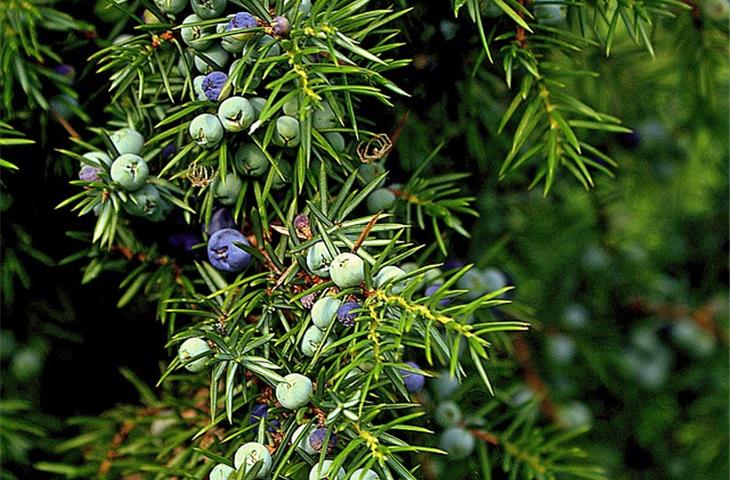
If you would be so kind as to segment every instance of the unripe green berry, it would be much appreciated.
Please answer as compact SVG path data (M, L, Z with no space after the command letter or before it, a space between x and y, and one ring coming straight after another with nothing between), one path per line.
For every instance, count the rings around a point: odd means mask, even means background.
M110 134L110 140L120 155L129 153L137 155L141 154L144 144L144 137L138 132L131 128L123 128Z
M146 184L141 188L130 195L130 200L125 205L125 210L132 215L150 217L154 216L158 211L160 207L160 200L161 200L159 192L155 186L150 184Z
M222 139L224 135L224 130L218 118L214 115L207 113L203 113L194 118L189 125L189 133L193 140L199 145L204 148L211 148L217 145Z
M199 372L205 368L207 360L206 356L203 356L192 361L189 360L212 351L206 341L201 338L193 337L184 341L179 348L178 352L178 356L185 369L191 372Z
M319 464L314 465L310 471L309 476L309 480L344 480L346 471L340 467L337 473L331 471L332 465L334 462L331 460L323 460L321 468Z
M336 115L328 103L324 102L321 107L314 110L312 118L312 126L318 130L328 129L336 127L338 122Z
M110 171L111 179L128 191L135 191L142 187L145 183L149 175L149 171L148 166L144 159L137 155L128 153L119 156L112 164Z
M256 464L260 465L259 469L254 478L259 479L265 478L269 471L271 470L272 462L271 456L268 450L263 444L256 442L249 442L240 447L236 452L234 458L234 464L237 470L245 469L246 472L250 472Z
M368 209L371 213L375 213L392 208L396 200L395 194L389 188L380 188L373 191L367 198L367 205Z
M207 27L197 26L184 26L181 30L181 36L183 41L189 46L198 51L203 51L209 48L212 44L213 40L201 39L209 34L205 31ZM183 25L201 22L202 20L198 15L193 14L186 16L182 23Z
M361 283L365 279L364 264L363 259L352 253L341 253L334 258L330 267L329 272L334 283L340 288L354 287Z
M178 14L189 4L188 0L154 0L155 5L163 11L170 14Z
M342 301L330 296L324 296L315 302L311 310L311 314L312 320L315 326L323 330L327 329L334 320L338 310L342 303Z
M460 460L469 456L472 452L475 446L475 441L473 435L466 429L459 427L451 427L444 431L439 438L439 447L447 452L450 460Z
M332 148L337 152L342 152L345 150L346 144L345 140L342 134L338 132L328 132L323 135Z
M378 163L368 163L362 164L358 167L358 180L360 181L361 185L365 186L369 184L373 181L380 175L385 174L385 168L382 164ZM378 182L378 186L381 187L385 182L385 177Z
M274 143L281 146L290 147L296 147L300 142L300 128L299 121L292 117L284 115L278 118L276 122L276 129L274 135Z
M394 280L406 275L406 272L397 266L385 266L373 277L374 285L377 289L382 289L386 283L390 282L390 288L392 292L397 294L403 291L406 285L402 282L391 282L389 281Z
M225 464L217 464L211 471L209 475L209 480L228 480L232 478L235 473L235 469Z
M227 99L222 102L218 109L217 115L225 130L232 132L239 132L244 130L250 126L254 119L255 113L253 107L247 99L239 96L235 96Z
M334 256L329 250L324 242L317 242L308 249L306 260L307 266L310 271L316 275L325 278L330 276L329 269Z
M207 74L216 71L223 71L228 63L231 55L219 45L214 45L204 51L196 51L194 62L196 69L203 74ZM207 63L204 58L208 60ZM212 66L209 62L213 64Z
M462 412L459 406L453 401L446 401L441 403L440 403L436 409L434 416L436 423L442 427L446 428L455 426L459 424L463 418Z
M191 0L190 2L194 12L202 19L210 19L220 17L225 10L227 4L227 0Z
M234 158L234 165L241 174L252 176L260 176L264 174L269 167L269 161L264 152L255 144L248 144L240 147L236 152Z
M282 108L285 115L293 117L297 117L300 110L299 97L295 95L291 98L285 102Z
M308 404L313 391L312 383L310 379L298 373L292 373L284 376L284 381L279 383L276 387L276 398L283 407L291 410L295 410Z
M241 180L234 172L228 172L223 180L220 176L216 177L212 187L215 198L222 204L228 206L235 204L241 191L243 185Z
M256 113L256 116L259 116L263 110L264 106L265 106L267 101L265 98L261 97L254 97L250 99L250 101Z
M302 339L301 350L304 355L310 357L314 356L319 349L321 344L325 342L324 350L331 342L331 340L325 338L325 332L315 326L311 326L306 330Z
M379 476L374 470L361 468L354 471L348 480L380 480Z
M203 88L203 82L205 78L205 75L199 75L193 78L193 92L194 90L196 100L203 101L207 100L207 97Z
M284 187L286 184L291 182L292 168L288 162L284 160L279 160L277 164L279 171L274 170L271 188L275 190L278 190Z
M315 455L317 453L311 446L308 440L310 435L314 431L316 427L312 425L308 425L304 424L299 426L294 432L291 440L293 445L304 450L307 454L311 455Z
M229 35L220 38L221 45L223 49L229 52L234 54L241 53L244 47L244 41L240 39L235 35ZM228 21L217 25L216 28L216 33L223 33L227 32ZM232 15L227 18L232 18Z

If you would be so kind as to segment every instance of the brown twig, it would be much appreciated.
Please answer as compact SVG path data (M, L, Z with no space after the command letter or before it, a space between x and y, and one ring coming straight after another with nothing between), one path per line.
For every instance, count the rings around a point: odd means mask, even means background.
M539 396L541 400L540 406L543 413L551 419L555 419L556 413L556 408L551 398L549 390L539 374L533 362L528 343L522 334L515 335L515 353L519 362L522 367L526 382L530 389L534 391Z

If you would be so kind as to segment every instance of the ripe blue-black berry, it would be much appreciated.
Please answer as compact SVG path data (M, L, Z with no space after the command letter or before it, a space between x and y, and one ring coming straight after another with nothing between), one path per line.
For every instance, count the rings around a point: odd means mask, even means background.
M229 228L216 231L209 239L207 247L208 257L211 264L216 269L228 272L237 272L243 270L250 262L252 258L250 254L241 248L236 244L250 245L247 239L239 231Z

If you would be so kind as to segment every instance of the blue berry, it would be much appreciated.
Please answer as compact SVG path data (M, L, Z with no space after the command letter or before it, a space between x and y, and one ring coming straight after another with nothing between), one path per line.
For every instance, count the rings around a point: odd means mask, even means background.
M195 372L199 372L205 368L207 361L207 353L211 351L211 350L206 341L201 338L193 337L185 340L179 348L178 353L179 360L188 371Z
M235 14L227 24L226 30L230 32L232 31L252 29L258 27L258 24L254 16L248 12L240 12ZM231 36L237 40L244 40L252 36L254 32L241 32Z
M112 164L110 171L111 179L116 182L126 190L130 191L134 191L142 187L145 183L149 175L149 170L147 164L143 158L135 154L127 153L118 157Z
M211 264L216 269L228 272L238 272L244 269L250 263L252 258L250 254L235 244L250 245L247 239L239 231L229 228L216 231L209 239L207 247L208 257Z
M228 76L224 73L217 70L206 75L202 82L201 87L207 98L212 101L220 101L228 97L230 93L230 85L227 86Z
M282 16L275 16L271 22L272 30L277 36L285 36L289 33L290 29L290 22L286 17Z
M257 442L249 442L240 447L236 452L234 458L234 464L237 470L245 469L246 473L252 471L256 465L260 465L258 471L254 478L259 479L265 478L268 473L271 469L272 461L270 453L266 447L262 444Z
M259 422L261 418L266 418L268 415L268 405L265 403L257 403L253 408L250 415L249 422L251 424L255 424Z
M444 370L433 381L434 389L437 396L442 399L450 397L459 387L459 380L454 376L450 375L450 371Z
M340 323L347 327L353 326L359 314L354 310L360 309L361 305L355 301L348 301L343 304L338 308L337 313L337 318Z
M313 455L316 453L312 448L309 443L309 437L316 427L309 425L305 424L299 426L292 435L291 439L292 445L303 450L309 455Z
M233 218L229 209L225 208L219 208L212 214L207 230L208 235L211 235L222 229L231 229L235 228L235 223Z
M435 283L428 286L424 291L424 296L429 297L435 294L441 287L443 283ZM444 298L439 301L439 306L448 306L451 302L451 298Z
M89 165L83 165L80 170L77 177L81 180L89 182L96 182L100 181L99 173L102 173L103 169Z
M186 253L192 252L194 246L200 242L199 236L188 232L177 232L169 235L168 238L168 242L171 247L178 249Z
M352 253L341 253L333 259L329 269L330 275L333 281L338 287L343 288L354 287L361 283L365 279L364 264L363 259Z
M172 144L167 144L162 150L160 155L161 155L162 160L168 160L174 157L174 156L177 152L177 148L176 145Z
M327 428L319 427L314 430L310 435L308 441L312 449L316 452L320 452L324 446L328 431ZM337 438L333 431L329 436L329 440L326 449L327 453L332 453L337 444Z
M276 387L276 398L283 407L291 410L295 410L308 404L313 391L312 381L301 374L292 373L284 376L284 381L279 383Z
M416 393L420 392L423 388L425 384L425 377L424 375L407 370L401 369L400 374L404 382L407 391L411 393ZM418 371L420 368L417 363L410 361L405 364Z
M439 438L439 447L447 452L450 460L460 460L466 458L473 452L475 445L475 440L472 434L466 429L459 427L451 427L444 431Z

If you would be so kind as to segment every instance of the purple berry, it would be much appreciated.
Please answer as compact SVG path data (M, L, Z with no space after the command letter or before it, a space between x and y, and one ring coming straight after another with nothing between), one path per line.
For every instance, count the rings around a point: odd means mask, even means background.
M75 78L76 74L76 70L72 65L66 64L60 64L53 67L54 73L63 76L67 82L71 83Z
M315 302L316 298L316 294L315 293L311 293L307 295L306 295L300 299L300 300L302 304L305 308L311 309Z
M78 174L78 178L81 180L91 182L96 182L100 181L100 177L98 175L102 170L101 168L95 167L88 165L83 165Z
M424 388L425 382L425 378L423 375L402 369L401 368L400 373L405 385L407 391L411 393L415 393L420 392ZM420 369L417 363L410 361L405 364L416 369Z
M217 70L206 75L202 82L201 87L207 98L212 101L217 101L225 99L229 93L229 88L224 89L229 77L224 73Z
M282 16L277 16L272 20L271 24L273 32L278 36L284 36L288 34L290 30L290 22L286 17Z
M300 214L295 217L294 222L295 229L302 230L309 227L309 219L307 215L303 214Z
M444 262L443 269L446 270L450 270L463 267L465 264L463 261L455 258L450 258L452 259L448 259Z
M174 248L176 248L188 253L192 252L194 245L200 242L200 238L196 235L192 233L186 232L176 232L178 233L173 233L168 236L168 241L170 245Z
M234 15L229 22L226 30L229 31L245 29L249 29L258 27L258 24L255 18L251 13L247 12L239 12Z
M250 262L253 256L235 244L251 245L248 241L241 233L234 229L230 228L226 228L216 232L210 237L207 248L209 261L216 269L228 272L237 272L243 270Z
M212 215L210 221L208 225L207 232L210 235L212 235L218 231L224 229L231 229L235 228L235 223L231 213L229 209L225 208L218 208Z
M309 444L313 450L317 452L321 451L324 445L325 439L327 435L327 429L323 427L320 427L315 430L312 433L309 437ZM337 442L337 438L335 434L331 432L327 446L327 453L331 453L336 446Z
M358 315L354 310L358 309L361 307L359 303L355 301L349 301L340 306L337 311L337 318L340 323L347 327L353 326Z
M177 152L177 148L174 144L170 144L166 146L165 146L161 152L161 156L162 160L167 160L173 157Z
M429 297L433 295L442 285L441 283L436 283L427 287L424 291L424 296ZM444 298L438 302L440 306L448 306L451 302L451 298Z
M268 405L265 403L257 403L253 408L249 420L250 424L258 423L261 418L266 418L268 415Z

